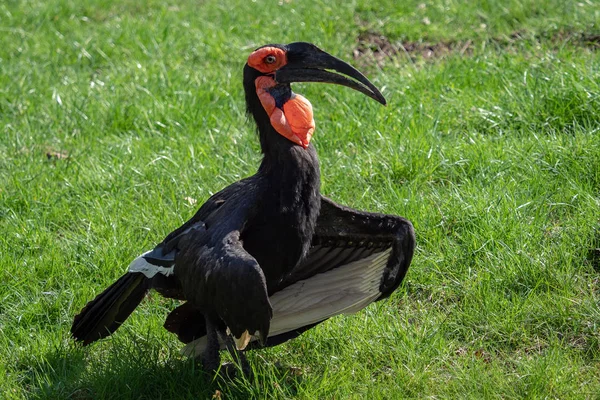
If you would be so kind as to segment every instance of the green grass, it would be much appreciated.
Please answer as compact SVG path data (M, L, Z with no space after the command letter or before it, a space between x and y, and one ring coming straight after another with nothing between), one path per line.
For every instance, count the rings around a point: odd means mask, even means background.
M224 398L596 398L600 392L600 268L591 260L590 251L600 246L600 51L572 38L600 35L600 3L593 1L403 1L300 2L190 1L8 1L0 4L0 246L0 398L210 398L218 389ZM296 89L312 101L318 128L314 139L321 158L324 194L352 207L407 216L414 224L419 245L405 284L391 298L350 317L337 317L281 347L251 352L250 359L255 372L253 379L212 380L178 354L180 343L160 326L174 303L153 294L113 337L86 349L74 346L68 334L72 318L88 300L119 276L130 261L191 216L201 202L231 182L253 173L259 162L259 145L244 112L240 70L251 49L268 42L311 41L343 59L351 60L360 32L384 33L391 41L453 42L471 40L473 50L462 55L454 51L442 58L411 60L401 55L377 65L355 59L389 99L386 108L346 88L318 85L297 85Z

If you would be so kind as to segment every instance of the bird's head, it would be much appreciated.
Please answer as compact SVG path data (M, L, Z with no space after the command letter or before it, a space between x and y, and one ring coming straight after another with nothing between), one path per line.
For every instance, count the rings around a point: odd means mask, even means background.
M286 45L272 44L263 46L251 53L244 69L244 82L248 111L253 114L261 131L261 122L267 121L283 137L305 148L309 146L315 128L311 103L306 98L292 92L290 84L294 82L313 82L332 83L346 86L359 91L384 105L386 101L382 94L363 74L347 63L329 54L310 43L297 42Z

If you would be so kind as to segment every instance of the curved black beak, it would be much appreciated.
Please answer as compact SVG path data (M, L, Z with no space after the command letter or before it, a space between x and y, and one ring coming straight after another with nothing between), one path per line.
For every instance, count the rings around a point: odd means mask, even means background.
M379 90L360 72L350 65L343 61L329 54L312 44L303 42L297 42L286 45L287 53L287 64L275 72L275 81L279 83L306 82L315 82L332 83L346 86L361 92L382 104L386 106L386 100ZM339 73L330 72L329 70L335 71Z

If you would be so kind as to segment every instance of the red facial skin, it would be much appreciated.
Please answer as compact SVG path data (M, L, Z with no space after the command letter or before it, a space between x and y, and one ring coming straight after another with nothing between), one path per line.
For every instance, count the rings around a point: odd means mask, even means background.
M262 105L269 116L271 124L276 131L289 140L305 148L307 148L313 135L315 127L313 116L312 106L308 100L301 95L293 94L291 98L283 104L282 108L277 108L275 100L267 90L277 84L271 76L261 76L255 80L257 94ZM270 47L266 47L258 50L251 54L248 59L248 65L263 73L273 73L287 63L284 51L278 48Z
M248 59L248 65L253 68L265 74L272 73L287 64L287 58L284 50L274 47L264 47L257 50L250 55ZM267 62L267 57L272 56L275 61L271 63Z

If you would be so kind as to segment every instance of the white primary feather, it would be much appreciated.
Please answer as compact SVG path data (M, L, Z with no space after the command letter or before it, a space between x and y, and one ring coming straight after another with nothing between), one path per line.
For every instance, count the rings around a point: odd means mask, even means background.
M168 277L173 273L174 266L170 267L163 267L154 265L150 263L143 258L145 255L150 253L152 251L148 251L135 259L131 262L127 270L132 273L136 272L140 272L144 274L147 278L153 278L158 272Z
M271 296L270 300L273 310L269 337L284 333L341 314L351 314L359 311L378 298L382 294L379 290L382 275L389 258L391 248L360 260L339 267L332 270L295 283ZM191 357L201 355L206 345L206 337L202 337L187 344L182 350L182 354Z

